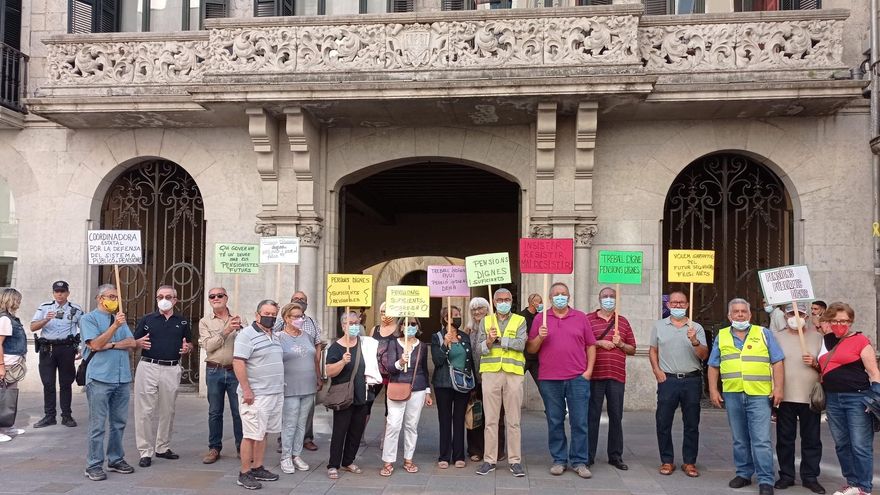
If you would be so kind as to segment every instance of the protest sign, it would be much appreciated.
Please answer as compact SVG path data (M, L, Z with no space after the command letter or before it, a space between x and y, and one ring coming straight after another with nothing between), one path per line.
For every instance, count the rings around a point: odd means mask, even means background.
M271 264L275 263L282 264L299 264L299 249L300 243L299 238L293 237L262 237L260 240L260 264Z
M448 265L433 265L427 267L427 282L430 292L430 297L470 297L470 291L468 284L466 269L464 266Z
M525 273L550 274L569 274L573 272L573 257L574 239L547 239L521 238L519 246L520 272Z
M386 288L385 311L385 315L395 317L430 317L430 290L428 286L390 286Z
M468 286L473 287L483 286L495 284L511 283L511 273L508 253L503 252L478 255L466 257L465 261Z
M253 244L235 244L215 243L214 264L214 273L243 274L259 274L259 245Z
M119 273L119 265L138 265L143 264L143 260L141 240L141 232L137 230L89 230L87 234L88 250L88 265L113 265L116 285L118 292L119 312L123 312L122 288Z
M807 266L803 265L792 265L759 271L758 275L762 290L767 304L774 306L801 301L811 301L815 298L810 276ZM802 353L806 353L806 345L803 335L803 322L798 311L794 311L797 321Z
M598 282L609 284L642 284L643 252L639 251L615 251L599 250L598 277Z
M668 250L668 282L696 283L714 283L715 252L710 250Z
M372 306L373 279L372 275L356 274L327 274L327 307L368 307Z

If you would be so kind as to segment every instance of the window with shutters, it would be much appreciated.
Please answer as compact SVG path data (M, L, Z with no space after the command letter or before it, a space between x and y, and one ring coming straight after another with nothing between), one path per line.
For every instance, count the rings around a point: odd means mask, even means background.
M295 0L254 0L254 17L261 17L286 16L291 16L295 15Z
M473 0L442 0L441 5L441 9L444 11L467 10L471 10L475 9L475 4Z
M26 112L21 99L26 94L27 64L28 57L20 51L21 41L22 0L0 0L0 106L24 113Z
M21 49L21 24L22 0L0 0L0 41L10 47L17 49Z
M613 0L577 0L577 6L586 6L607 5L611 5L613 2Z
M129 32L174 32L201 28L204 19L228 17L228 0L68 0L69 10L68 23L70 33Z
M796 10L812 10L821 8L821 0L734 0L734 10L738 12L759 11Z
M119 14L120 0L69 0L69 33L85 33L116 32L120 30Z
M641 0L645 7L645 15L686 14L705 13L705 0Z
M414 12L414 0L388 0L387 12L391 13L406 12Z

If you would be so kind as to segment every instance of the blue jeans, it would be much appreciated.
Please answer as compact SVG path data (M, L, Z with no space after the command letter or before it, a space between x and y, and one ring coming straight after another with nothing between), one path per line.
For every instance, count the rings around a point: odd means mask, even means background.
M657 385L657 406L655 414L656 431L661 463L674 464L674 447L672 435L672 427L677 410L681 407L683 428L682 451L682 459L684 464L696 464L699 444L700 402L702 391L702 378L698 376L683 378L667 377L666 381Z
M588 452L588 426L587 422L590 394L590 382L581 376L566 380L540 380L539 387L544 404L548 428L548 440L549 448L554 464L566 466L570 463L572 467L586 464ZM566 411L566 404L568 408L570 430L572 436L570 445L567 444L564 422Z
M292 456L297 457L302 454L303 444L309 413L314 403L315 394L307 394L309 395L291 396L284 396L281 439L282 445L282 459Z
M220 368L208 368L206 381L207 387L207 395L209 406L209 448L222 451L224 404L225 397L228 397L233 426L236 449L240 450L242 438L242 426L239 411L237 389L239 383L233 371Z
M107 383L93 380L86 385L86 391L89 408L89 427L87 468L102 467L105 459L104 442L104 437L108 420L109 420L109 439L106 450L106 457L110 466L124 459L123 436L127 420L131 389L131 383Z
M859 488L870 493L872 489L873 467L873 442L874 434L871 416L865 412L866 407L862 401L863 393L826 393L826 407L827 419L835 445L835 449L843 475L848 485Z
M723 398L733 438L733 453L737 476L750 480L753 474L757 474L758 483L773 485L775 480L773 451L771 440L771 402L768 396L751 396L741 392L723 392Z

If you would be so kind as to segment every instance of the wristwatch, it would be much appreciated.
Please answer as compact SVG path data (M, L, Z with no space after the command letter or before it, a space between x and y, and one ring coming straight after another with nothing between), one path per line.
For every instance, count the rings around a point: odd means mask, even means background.
M116 346L116 342L112 342L111 345L111 349L115 349Z

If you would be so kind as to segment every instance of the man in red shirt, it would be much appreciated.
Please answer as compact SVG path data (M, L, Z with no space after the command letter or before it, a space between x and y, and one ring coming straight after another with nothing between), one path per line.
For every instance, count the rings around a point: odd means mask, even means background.
M626 356L635 354L636 342L628 320L622 316L617 317L617 332L615 332L616 291L609 287L604 287L599 294L600 309L586 315L596 339L596 360L592 375L590 401L588 420L589 447L588 466L594 464L598 443L598 431L603 404L607 399L608 429L607 451L609 464L620 470L627 470L628 466L622 461L623 443L622 421L623 403L626 375Z

